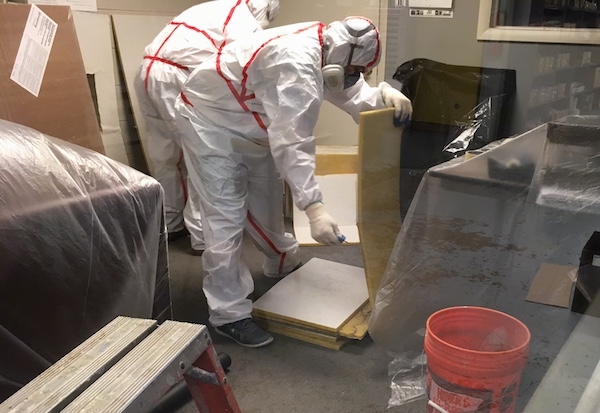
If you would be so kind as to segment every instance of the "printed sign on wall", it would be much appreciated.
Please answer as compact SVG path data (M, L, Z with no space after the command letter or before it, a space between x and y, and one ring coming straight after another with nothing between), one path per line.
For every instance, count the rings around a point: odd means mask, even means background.
M453 10L424 9L413 9L411 8L409 13L411 17L426 17L449 18L453 18Z
M17 54L10 78L12 80L31 93L35 96L38 97L58 25L48 16L44 12L34 5L31 8Z

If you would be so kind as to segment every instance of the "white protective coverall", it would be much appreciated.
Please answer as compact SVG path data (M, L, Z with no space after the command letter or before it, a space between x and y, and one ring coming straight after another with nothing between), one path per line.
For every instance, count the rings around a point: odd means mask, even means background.
M173 233L187 228L190 233L192 248L196 250L204 250L204 240L196 191L187 183L187 173L175 120L175 100L189 74L199 65L226 43L265 27L278 14L279 0L216 0L193 6L174 18L145 49L143 61L135 80L135 89L147 126L147 139L145 150L153 165L152 175L162 184L165 194L165 209L168 232Z
M324 97L353 115L356 119L360 111L385 107L380 88L369 87L363 79L346 90L330 94L324 93L322 68L325 64L356 65L372 68L379 62L381 50L378 32L367 18L352 17L344 21L366 31L357 38L349 34L342 22L335 22L327 26L318 22L301 23L269 29L235 41L198 67L188 78L176 105L179 114L178 121L191 179L200 194L205 239L207 248L202 258L205 275L203 287L208 303L211 325L220 326L250 317L253 303L247 298L254 288L252 275L242 257L242 236L245 229L259 249L268 256L284 258L298 249L297 240L284 235L282 176L289 185L295 203L301 211L323 199L315 175L315 143L313 132Z

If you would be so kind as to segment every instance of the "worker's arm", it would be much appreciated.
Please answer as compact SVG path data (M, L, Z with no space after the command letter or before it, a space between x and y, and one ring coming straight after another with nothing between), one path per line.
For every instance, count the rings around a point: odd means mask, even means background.
M261 67L257 65L250 74L256 98L260 101L269 120L267 130L271 152L278 170L291 189L292 196L297 207L307 213L311 227L311 236L318 242L330 245L342 243L342 238L336 223L326 211L322 201L323 197L315 176L315 139L313 133L321 106L323 89L320 68L320 56L301 49L280 51L277 56L277 61Z
M338 92L326 92L324 98L339 108L350 114L358 124L360 112L391 107L395 107L395 117L404 122L410 119L412 115L412 106L410 100L398 90L394 88L386 82L381 82L378 87L371 87L365 80L362 74L360 78L353 86Z

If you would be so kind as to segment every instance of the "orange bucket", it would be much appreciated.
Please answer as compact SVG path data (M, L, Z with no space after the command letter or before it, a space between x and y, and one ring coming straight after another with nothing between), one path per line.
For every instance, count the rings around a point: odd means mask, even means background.
M511 316L495 310L480 307L464 306L443 309L432 314L427 321L424 348L427 358L427 390L429 401L427 408L427 413L463 413L467 412L514 413L522 370L526 364L531 332L522 322Z

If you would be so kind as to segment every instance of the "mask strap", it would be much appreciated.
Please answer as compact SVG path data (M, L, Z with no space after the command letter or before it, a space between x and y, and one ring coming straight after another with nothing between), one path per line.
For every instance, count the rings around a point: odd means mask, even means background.
M346 65L346 67L351 65L353 54L355 49L358 48L362 48L365 46L360 46L354 43L351 43L350 46L350 51L348 59Z

